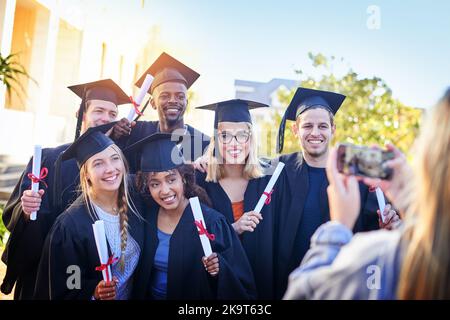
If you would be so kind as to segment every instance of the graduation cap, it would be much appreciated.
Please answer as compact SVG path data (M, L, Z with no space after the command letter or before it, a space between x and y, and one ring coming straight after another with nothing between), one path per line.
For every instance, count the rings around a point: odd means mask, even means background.
M110 123L90 128L66 149L61 156L61 160L63 161L75 158L79 167L81 167L89 158L98 153L103 151L115 142L105 135L117 122L117 121Z
M324 91L299 87L296 91L291 101L286 110L281 122L279 129L277 141L277 154L282 151L284 143L284 136L286 120L296 121L298 116L309 109L319 106L329 111L334 115L339 109L346 97L345 95L327 91Z
M180 82L185 84L188 90L197 79L201 75L179 61L167 54L168 53L163 52L156 60L144 73L135 84L136 86L141 87L144 81L147 74L153 75L154 79L152 83L148 92L151 94L156 87L164 83L169 82Z
M80 135L81 126L83 115L85 111L86 102L90 100L102 100L111 102L118 106L118 105L130 103L130 99L127 95L113 80L109 79L102 80L86 83L71 86L67 87L82 99L79 110L78 115L75 139L76 140Z
M258 108L263 107L269 107L268 105L248 100L237 99L229 100L207 105L198 107L196 109L208 110L215 111L214 129L217 129L219 122L247 122L252 123L252 122L249 110Z
M143 172L161 172L171 170L183 165L185 161L181 151L177 144L183 139L183 136L173 135L170 133L156 133L146 137L126 148L123 152L136 152L140 153L140 162L137 169Z
M75 159L79 168L91 157L96 154L101 152L110 146L114 144L114 143L105 133L111 129L118 121L99 126L89 128L89 129L69 146L64 152L60 154L55 164L55 184L53 197L55 202L55 208L63 209L61 206L61 193L62 191L60 186L61 174L61 163L66 160Z

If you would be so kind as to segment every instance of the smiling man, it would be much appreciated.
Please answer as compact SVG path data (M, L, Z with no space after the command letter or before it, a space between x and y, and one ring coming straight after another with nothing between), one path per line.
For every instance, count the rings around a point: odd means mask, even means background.
M189 161L193 161L202 155L204 150L209 144L209 137L191 126L184 124L184 116L188 102L187 91L200 75L196 72L183 64L166 53L162 53L158 58L146 71L136 83L136 86L141 87L147 74L155 76L149 91L151 98L150 102L153 109L157 111L158 115L159 121L138 121L133 127L130 134L126 135L115 127L112 135L122 149L144 138L157 132L172 133L174 142L182 137L181 145L184 158ZM125 155L130 165L130 170L133 174L139 160L135 154L127 153Z
M297 138L302 151L280 156L279 160L284 162L290 191L289 210L279 215L280 230L278 239L280 243L277 264L277 298L281 298L285 291L289 274L299 265L310 245L310 238L318 227L330 219L327 192L328 182L325 169L328 156L330 143L336 130L334 116L345 100L345 96L337 93L302 88L298 88L286 111L279 128L277 152L281 152L283 148L286 120L295 121L292 128L294 133ZM367 186L360 182L361 211L353 232L373 230L379 228L378 221L376 196L374 192L370 192Z
M56 175L56 164L64 152L70 145L70 143L51 148L42 149L41 168L48 168L48 176L41 180L39 193L30 191L31 183L29 174L32 170L32 159L28 164L10 197L5 207L2 217L4 224L11 233L2 258L7 266L7 271L0 290L6 294L10 293L15 285L14 300L28 300L33 298L37 270L45 239L56 218L76 199L78 193L79 177L79 170L75 161L66 161L61 163L61 175ZM116 118L118 113L118 105L129 104L129 98L121 88L112 79L106 79L67 87L82 99L77 114L76 138L90 128L113 122ZM30 221L30 214L34 211L38 211L38 218L34 221Z

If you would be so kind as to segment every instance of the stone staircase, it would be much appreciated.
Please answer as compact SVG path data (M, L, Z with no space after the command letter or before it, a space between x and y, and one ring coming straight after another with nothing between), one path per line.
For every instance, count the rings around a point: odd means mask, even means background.
M11 161L9 157L5 155L0 155L0 201L4 202L8 200L10 195L12 192L22 173L26 166L26 164L22 164Z

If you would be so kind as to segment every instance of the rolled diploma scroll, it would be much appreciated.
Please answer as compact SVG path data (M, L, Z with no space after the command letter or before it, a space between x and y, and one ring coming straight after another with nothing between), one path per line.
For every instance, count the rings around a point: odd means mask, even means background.
M201 209L200 203L198 197L193 197L189 199L189 200L194 217L194 220L202 223L205 228L206 230L207 228ZM200 238L205 257L209 257L212 253L212 250L209 238L204 234L200 234L199 236Z
M32 174L36 177L40 177L41 165L42 148L41 145L35 145L34 148L33 160L32 167ZM31 190L36 193L39 191L39 182L32 182ZM32 212L30 216L30 220L36 220L37 216L37 212L35 211L33 212Z
M153 81L154 77L149 74L147 74L142 86L141 87L139 92L138 95L134 101L137 105L138 106L140 106ZM135 108L133 105L130 109L127 119L131 122L135 118L136 112Z
M274 172L265 189L263 194L260 198L254 210L255 212L260 213L263 207L268 196L272 190L282 171L285 165L283 162L279 162Z
M383 223L385 223L384 218L384 217L383 213L386 205L384 196L382 190L378 187L376 187L376 190L375 190L378 203L379 206L381 219Z
M108 251L106 238L104 224L104 220L98 220L92 225L93 229L96 246L100 261L101 265L107 264L109 259L108 255ZM103 279L106 281L111 281L112 279L111 269L109 264L106 269L102 271Z

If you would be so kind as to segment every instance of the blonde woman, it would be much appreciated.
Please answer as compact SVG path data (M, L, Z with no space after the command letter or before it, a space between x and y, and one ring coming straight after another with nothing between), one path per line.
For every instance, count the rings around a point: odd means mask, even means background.
M416 146L413 170L409 170L405 157L391 145L387 147L395 152L396 158L387 164L394 169L394 175L391 181L381 181L373 179L365 179L364 183L379 185L391 201L405 216L405 222L401 230L387 231L376 231L352 237L351 230L359 211L358 185L354 177L344 177L336 171L336 149L328 160L327 172L330 183L328 191L329 196L331 221L321 226L312 237L310 249L299 267L290 276L286 299L450 299L450 262L448 246L450 239L450 186L448 182L450 178L450 89L430 114Z
M198 173L197 178L198 182L207 192L212 202L213 208L222 213L232 225L235 231L240 237L253 271L259 299L273 299L274 295L274 253L276 249L273 240L275 236L276 226L275 216L281 213L281 197L283 193L279 188L283 184L278 180L274 192L270 196L271 202L265 205L260 214L253 211L259 199L262 195L270 177L263 174L263 170L257 157L257 141L249 110L256 108L269 106L255 102L236 99L200 107L199 109L211 110L215 111L214 133L207 153L208 161L206 173Z
M144 229L138 212L131 200L126 177L127 173L127 166L121 151L105 134L115 123L90 129L71 145L62 156L62 160L75 158L80 168L80 182L82 194L56 221L46 241L39 268L35 292L35 299L90 299L103 300L132 299L133 281L133 274L138 264L143 241ZM110 281L103 281L100 263L93 233L92 224L97 220L104 220L105 230L110 256L110 265L113 277Z

